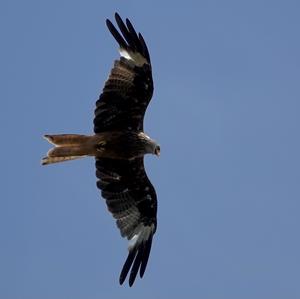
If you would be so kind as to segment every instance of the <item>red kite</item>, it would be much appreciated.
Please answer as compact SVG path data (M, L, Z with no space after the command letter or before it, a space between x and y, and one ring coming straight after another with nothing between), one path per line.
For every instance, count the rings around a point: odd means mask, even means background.
M119 281L122 285L130 270L129 285L133 286L138 271L143 278L150 253L153 238L157 225L157 199L155 190L147 176L144 166L144 154L153 154L159 156L161 147L152 139L143 132L143 121L145 112L153 93L153 85L151 63L149 53L145 41L141 34L137 34L131 23L127 18L125 24L116 12L115 17L120 33L109 20L106 20L107 27L120 46L120 59L115 61L108 79L105 83L104 89L96 103L94 122L94 135L89 136L72 134L52 135L45 135L46 139L55 146L53 147L42 161L43 165L72 160L86 156L93 156L96 160L97 187L101 190L101 195L106 201L107 207L115 219L122 236L129 240L129 253L121 272Z

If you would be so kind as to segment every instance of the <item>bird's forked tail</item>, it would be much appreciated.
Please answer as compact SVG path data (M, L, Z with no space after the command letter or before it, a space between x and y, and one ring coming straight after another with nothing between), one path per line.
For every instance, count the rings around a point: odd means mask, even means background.
M47 156L42 159L42 165L46 165L54 163L62 162L81 158L90 154L90 149L89 142L90 136L81 135L73 134L62 134L60 135L44 135L44 138L50 143L51 143L56 147L54 147L48 151Z

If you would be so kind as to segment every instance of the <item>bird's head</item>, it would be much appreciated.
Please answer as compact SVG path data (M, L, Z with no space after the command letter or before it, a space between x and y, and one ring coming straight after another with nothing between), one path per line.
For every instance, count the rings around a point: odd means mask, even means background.
M158 156L160 155L160 146L156 141L152 139L147 135L143 132L141 132L138 134L138 138L142 141L144 149L143 154L150 154L148 153Z

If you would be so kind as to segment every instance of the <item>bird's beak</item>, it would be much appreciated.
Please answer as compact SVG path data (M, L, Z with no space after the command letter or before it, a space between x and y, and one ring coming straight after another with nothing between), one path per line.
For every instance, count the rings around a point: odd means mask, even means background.
M160 155L160 150L159 149L155 149L155 154L158 158Z

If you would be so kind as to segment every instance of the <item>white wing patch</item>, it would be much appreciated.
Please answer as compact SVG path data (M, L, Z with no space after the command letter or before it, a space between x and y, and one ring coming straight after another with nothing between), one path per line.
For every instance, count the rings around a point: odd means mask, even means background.
M129 241L128 245L128 249L129 251L136 246L149 239L150 235L153 233L154 229L154 224L153 224L150 226L145 226L142 224L141 224L135 229L135 233L134 235Z
M137 52L128 51L122 48L119 49L120 55L120 56L126 58L124 59L131 60L136 66L140 67L144 65L144 64L148 64L147 60L139 53Z

